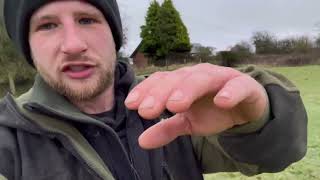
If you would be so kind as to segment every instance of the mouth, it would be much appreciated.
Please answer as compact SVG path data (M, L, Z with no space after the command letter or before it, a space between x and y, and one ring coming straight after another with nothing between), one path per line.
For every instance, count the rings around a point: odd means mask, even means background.
M74 79L85 79L89 77L93 74L95 65L80 63L76 63L78 64L68 64L64 66L63 65L62 72L65 73L69 78Z

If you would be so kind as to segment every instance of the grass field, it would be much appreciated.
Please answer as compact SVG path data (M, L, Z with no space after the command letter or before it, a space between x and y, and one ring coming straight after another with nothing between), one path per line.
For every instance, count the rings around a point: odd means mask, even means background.
M308 151L306 157L301 161L296 163L289 167L284 171L280 173L270 174L262 174L257 176L249 177L244 176L238 173L220 173L212 175L206 175L204 180L214 180L218 179L227 180L241 180L246 179L253 180L257 179L268 180L320 180L320 112L320 66L305 66L301 67L291 67L269 68L284 75L294 82L298 87L300 89L303 100L307 110L309 120L308 125Z

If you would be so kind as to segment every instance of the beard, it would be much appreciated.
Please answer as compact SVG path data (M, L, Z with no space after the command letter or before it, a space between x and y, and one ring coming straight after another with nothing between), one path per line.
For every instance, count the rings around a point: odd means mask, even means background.
M111 62L113 63L109 63L103 64L106 66L99 66L99 68L96 68L95 73L93 76L87 79L79 80L71 80L61 77L63 76L59 76L56 79L50 76L46 71L42 71L41 68L38 68L38 71L43 78L51 88L57 92L71 101L77 102L86 101L90 100L97 97L113 85L114 81L115 66L115 62Z

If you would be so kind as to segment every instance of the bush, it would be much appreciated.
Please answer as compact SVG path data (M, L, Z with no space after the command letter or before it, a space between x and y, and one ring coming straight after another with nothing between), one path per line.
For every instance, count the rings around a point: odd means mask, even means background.
M241 57L236 52L228 51L222 51L218 53L217 58L221 63L220 65L228 67L235 67L237 63L238 65L241 60Z

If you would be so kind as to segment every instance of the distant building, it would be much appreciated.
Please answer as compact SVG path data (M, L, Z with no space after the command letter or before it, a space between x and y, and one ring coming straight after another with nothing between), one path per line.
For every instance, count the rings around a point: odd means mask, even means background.
M148 66L149 62L148 62L149 60L147 56L142 52L141 53L140 48L142 44L140 41L140 44L138 46L131 55L130 58L132 58L133 64L135 66L138 68L143 68L147 66Z
M174 64L180 64L195 61L195 58L198 63L197 59L200 59L200 63L201 62L201 58L197 56L203 56L201 50L205 49L207 53L210 54L214 53L214 48L210 47L205 47L203 46L199 43L193 43L190 52L174 52L165 58L169 61L170 64L176 63ZM138 46L131 55L130 57L132 60L133 65L138 68L142 68L146 67L150 64L150 60L147 55L140 51L140 49L142 44L140 41L140 43ZM210 53L208 52L207 52L209 49Z

